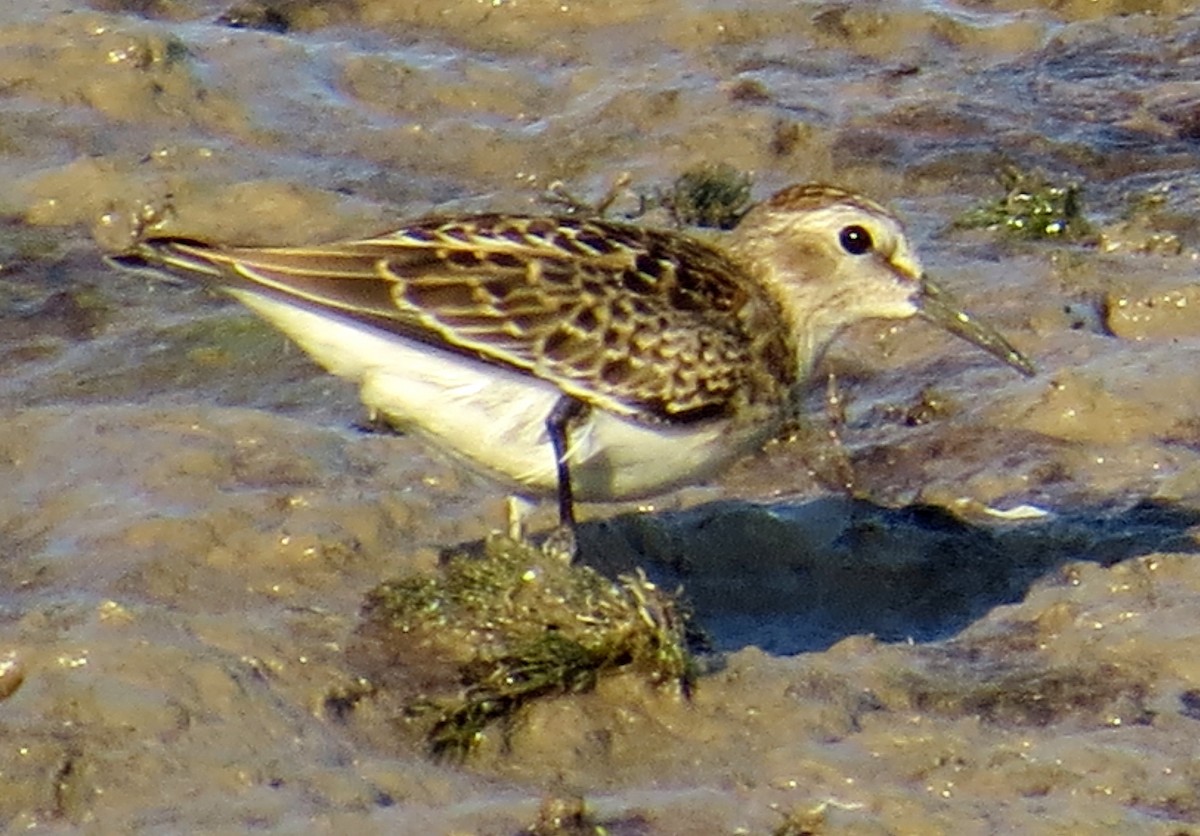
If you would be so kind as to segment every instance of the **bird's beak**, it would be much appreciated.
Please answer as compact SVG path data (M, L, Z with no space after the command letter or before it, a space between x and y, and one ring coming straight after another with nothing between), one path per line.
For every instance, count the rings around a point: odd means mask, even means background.
M975 345L1027 376L1032 376L1037 372L1031 361L1009 343L1007 339L992 327L963 310L955 300L923 276L920 280L920 290L914 301L921 316L949 332Z

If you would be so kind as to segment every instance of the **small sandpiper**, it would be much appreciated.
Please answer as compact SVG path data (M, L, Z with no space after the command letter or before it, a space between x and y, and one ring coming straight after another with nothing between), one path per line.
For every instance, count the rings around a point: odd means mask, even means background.
M852 192L819 184L785 188L750 210L720 246L683 233L596 218L488 214L424 218L387 235L319 246L245 249L176 238L145 237L114 260L125 266L150 266L200 277L226 291L288 335L330 372L358 382L364 404L376 414L531 496L556 495L562 527L574 529L574 501L610 501L651 496L707 477L770 440L793 414L814 364L841 329L862 319L924 317L1030 376L1033 365L998 332L966 312L928 280L897 218L878 203Z

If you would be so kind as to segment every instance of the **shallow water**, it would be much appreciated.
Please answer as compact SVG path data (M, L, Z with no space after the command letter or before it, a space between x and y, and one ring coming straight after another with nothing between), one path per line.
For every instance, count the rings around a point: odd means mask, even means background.
M0 473L0 775L0 819L7 827L162 831L256 829L513 834L533 825L544 798L582 794L611 833L771 832L791 810L818 832L1190 832L1199 826L1200 574L1195 557L1200 509L1199 263L1200 15L1190 2L636 2L348 0L274 5L277 32L219 25L226 4L201 0L93 0L90 8L55 0L0 8ZM374 232L426 211L546 209L541 193L559 179L578 195L598 198L622 171L648 193L697 163L722 161L754 173L759 196L794 181L824 180L867 191L904 215L930 272L1037 361L1042 373L1029 381L921 323L859 326L826 359L849 403L841 434L863 501L834 498L810 476L811 443L774 443L712 484L689 488L642 507L589 507L581 538L594 563L681 584L722 656L686 703L620 677L590 693L540 704L465 764L431 763L383 702L331 713L327 698L363 673L350 646L364 592L385 578L434 567L443 548L479 539L505 520L500 490L406 438L364 432L356 395L234 304L201 290L108 269L91 237L118 244L132 214L165 218L165 232L244 243L299 243ZM1001 195L996 174L1009 164L1082 185L1091 241L1011 241L992 231L951 229L959 214ZM819 427L824 386L809 399Z

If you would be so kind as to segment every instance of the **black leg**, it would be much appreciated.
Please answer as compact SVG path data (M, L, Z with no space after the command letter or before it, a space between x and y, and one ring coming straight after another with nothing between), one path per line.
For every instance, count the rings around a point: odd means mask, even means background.
M546 426L552 444L556 462L560 525L573 530L576 523L574 511L574 498L567 453L569 442L568 436L571 422L585 412L585 405L577 399L564 395L557 402L546 420Z

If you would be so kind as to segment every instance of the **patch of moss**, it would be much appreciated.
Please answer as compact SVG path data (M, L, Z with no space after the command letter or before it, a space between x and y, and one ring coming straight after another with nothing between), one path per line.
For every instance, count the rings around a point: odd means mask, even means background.
M611 580L590 568L547 555L542 549L497 535L488 541L483 559L458 554L444 562L436 575L416 575L383 583L367 594L361 631L388 648L388 656L420 673L447 666L456 673L453 682L426 684L436 692L415 694L405 705L410 716L428 721L427 741L432 754L439 757L464 757L494 722L511 720L522 708L538 698L589 691L605 675L634 670L653 685L674 687L688 694L697 671L688 647L687 615L675 600L648 581L641 572Z
M724 163L712 164L705 163L687 169L666 188L658 187L632 190L637 198L637 207L623 216L629 220L641 218L662 209L676 226L732 229L752 206L751 195L753 180L750 175ZM562 182L553 182L542 196L543 200L565 215L606 218L619 197L630 190L631 176L624 172L615 179L600 201L592 202L578 196Z
M1051 182L1043 172L1027 172L1009 166L998 174L998 180L1005 193L1002 197L966 212L953 222L952 227L962 229L985 229L1001 232L1012 238L1026 240L1042 240L1051 239L1077 241L1092 237L1092 227L1083 214L1082 187L1074 183L1062 184Z
M735 227L751 206L751 191L753 180L750 175L724 163L698 165L683 172L667 190L659 190L653 200L669 212L673 220L680 226L708 227L727 230Z

